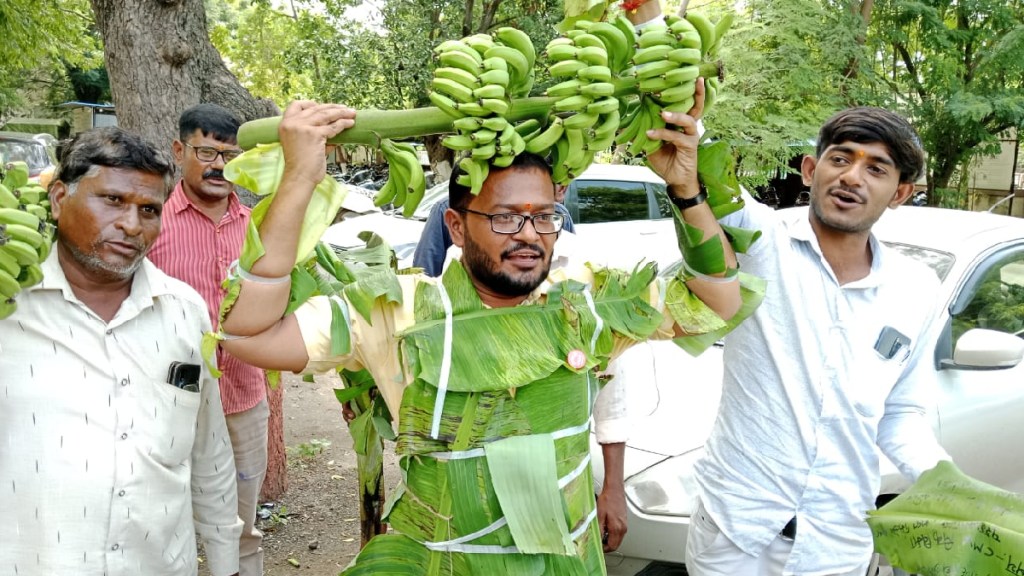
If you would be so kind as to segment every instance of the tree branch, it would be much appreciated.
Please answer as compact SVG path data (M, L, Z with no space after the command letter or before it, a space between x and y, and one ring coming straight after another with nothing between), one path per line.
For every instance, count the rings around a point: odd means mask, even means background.
M899 41L893 44L895 50L899 53L901 59L906 67L914 89L923 102L927 99L927 91L923 85L919 81L917 70L912 57L904 44Z

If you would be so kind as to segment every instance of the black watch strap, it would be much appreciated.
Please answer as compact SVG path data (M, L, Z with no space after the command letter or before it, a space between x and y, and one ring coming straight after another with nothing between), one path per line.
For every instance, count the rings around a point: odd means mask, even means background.
M679 198L670 196L670 201L682 211L704 203L707 199L707 192L702 188L698 193L698 194L691 198Z

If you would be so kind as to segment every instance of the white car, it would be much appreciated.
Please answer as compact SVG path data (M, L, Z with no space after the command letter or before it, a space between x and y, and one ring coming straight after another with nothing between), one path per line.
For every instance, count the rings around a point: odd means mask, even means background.
M564 203L573 220L578 238L576 250L592 262L631 269L640 258L657 261L663 268L678 259L678 245L664 181L648 168L642 166L594 164L569 185ZM432 207L447 196L447 181L429 189L412 218L404 218L399 213L375 211L346 218L328 229L322 240L341 249L362 245L357 235L364 230L374 231L390 244L399 258L399 268L412 266L412 256Z
M1024 219L981 213L907 206L887 213L873 229L881 241L928 264L942 281L941 298L934 303L941 316L932 335L934 364L939 391L932 422L939 441L966 474L1008 490L1024 493L1024 447L1016 440L1024 436L1024 339ZM626 386L631 418L635 421L624 457L629 530L618 551L605 555L609 575L684 574L685 541L697 491L692 464L701 457L718 409L722 376L721 348L714 348L694 359L668 342L655 342L633 348L618 360L631 376ZM882 503L907 487L907 483L889 462L883 470ZM786 218L807 218L806 207L784 210ZM595 444L593 469L599 482L603 467Z

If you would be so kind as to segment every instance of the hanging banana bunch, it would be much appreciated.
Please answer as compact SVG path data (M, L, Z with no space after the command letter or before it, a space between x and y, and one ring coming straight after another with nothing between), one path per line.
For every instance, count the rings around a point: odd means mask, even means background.
M0 319L10 316L16 309L16 296L22 290L39 283L43 276L40 263L46 259L51 251L55 231L50 214L48 194L38 183L29 182L29 169L25 162L10 162L3 167L3 176L0 182Z

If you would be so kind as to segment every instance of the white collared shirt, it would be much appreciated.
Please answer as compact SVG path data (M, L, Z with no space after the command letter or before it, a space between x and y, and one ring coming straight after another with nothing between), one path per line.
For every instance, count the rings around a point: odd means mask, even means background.
M237 517L235 470L216 380L203 367L199 392L185 391L166 383L169 364L176 361L203 365L199 348L203 332L211 328L203 299L186 285L163 274L146 259L134 276L131 293L107 324L75 297L59 265L56 246L43 266L44 282L18 295L18 312L0 322L0 509L6 519L0 523L0 573L26 575L126 576L195 574L197 570L196 531L204 538L209 569L217 576L238 571L238 544L242 523Z
M933 319L939 281L928 268L885 247L870 237L873 259L868 277L841 286L823 256L807 217L787 227L772 210L747 197L747 207L722 222L763 231L749 254L740 256L741 270L767 279L767 294L760 308L726 338L722 400L718 418L697 471L706 509L725 535L745 552L758 556L792 516L797 518L797 536L784 573L809 576L847 572L866 562L872 550L872 536L863 518L873 508L880 482L878 447L912 480L947 456L936 441L927 413L935 399L934 373L927 358L928 343L921 341ZM873 349L880 333L888 325L909 338L910 348L887 360Z

